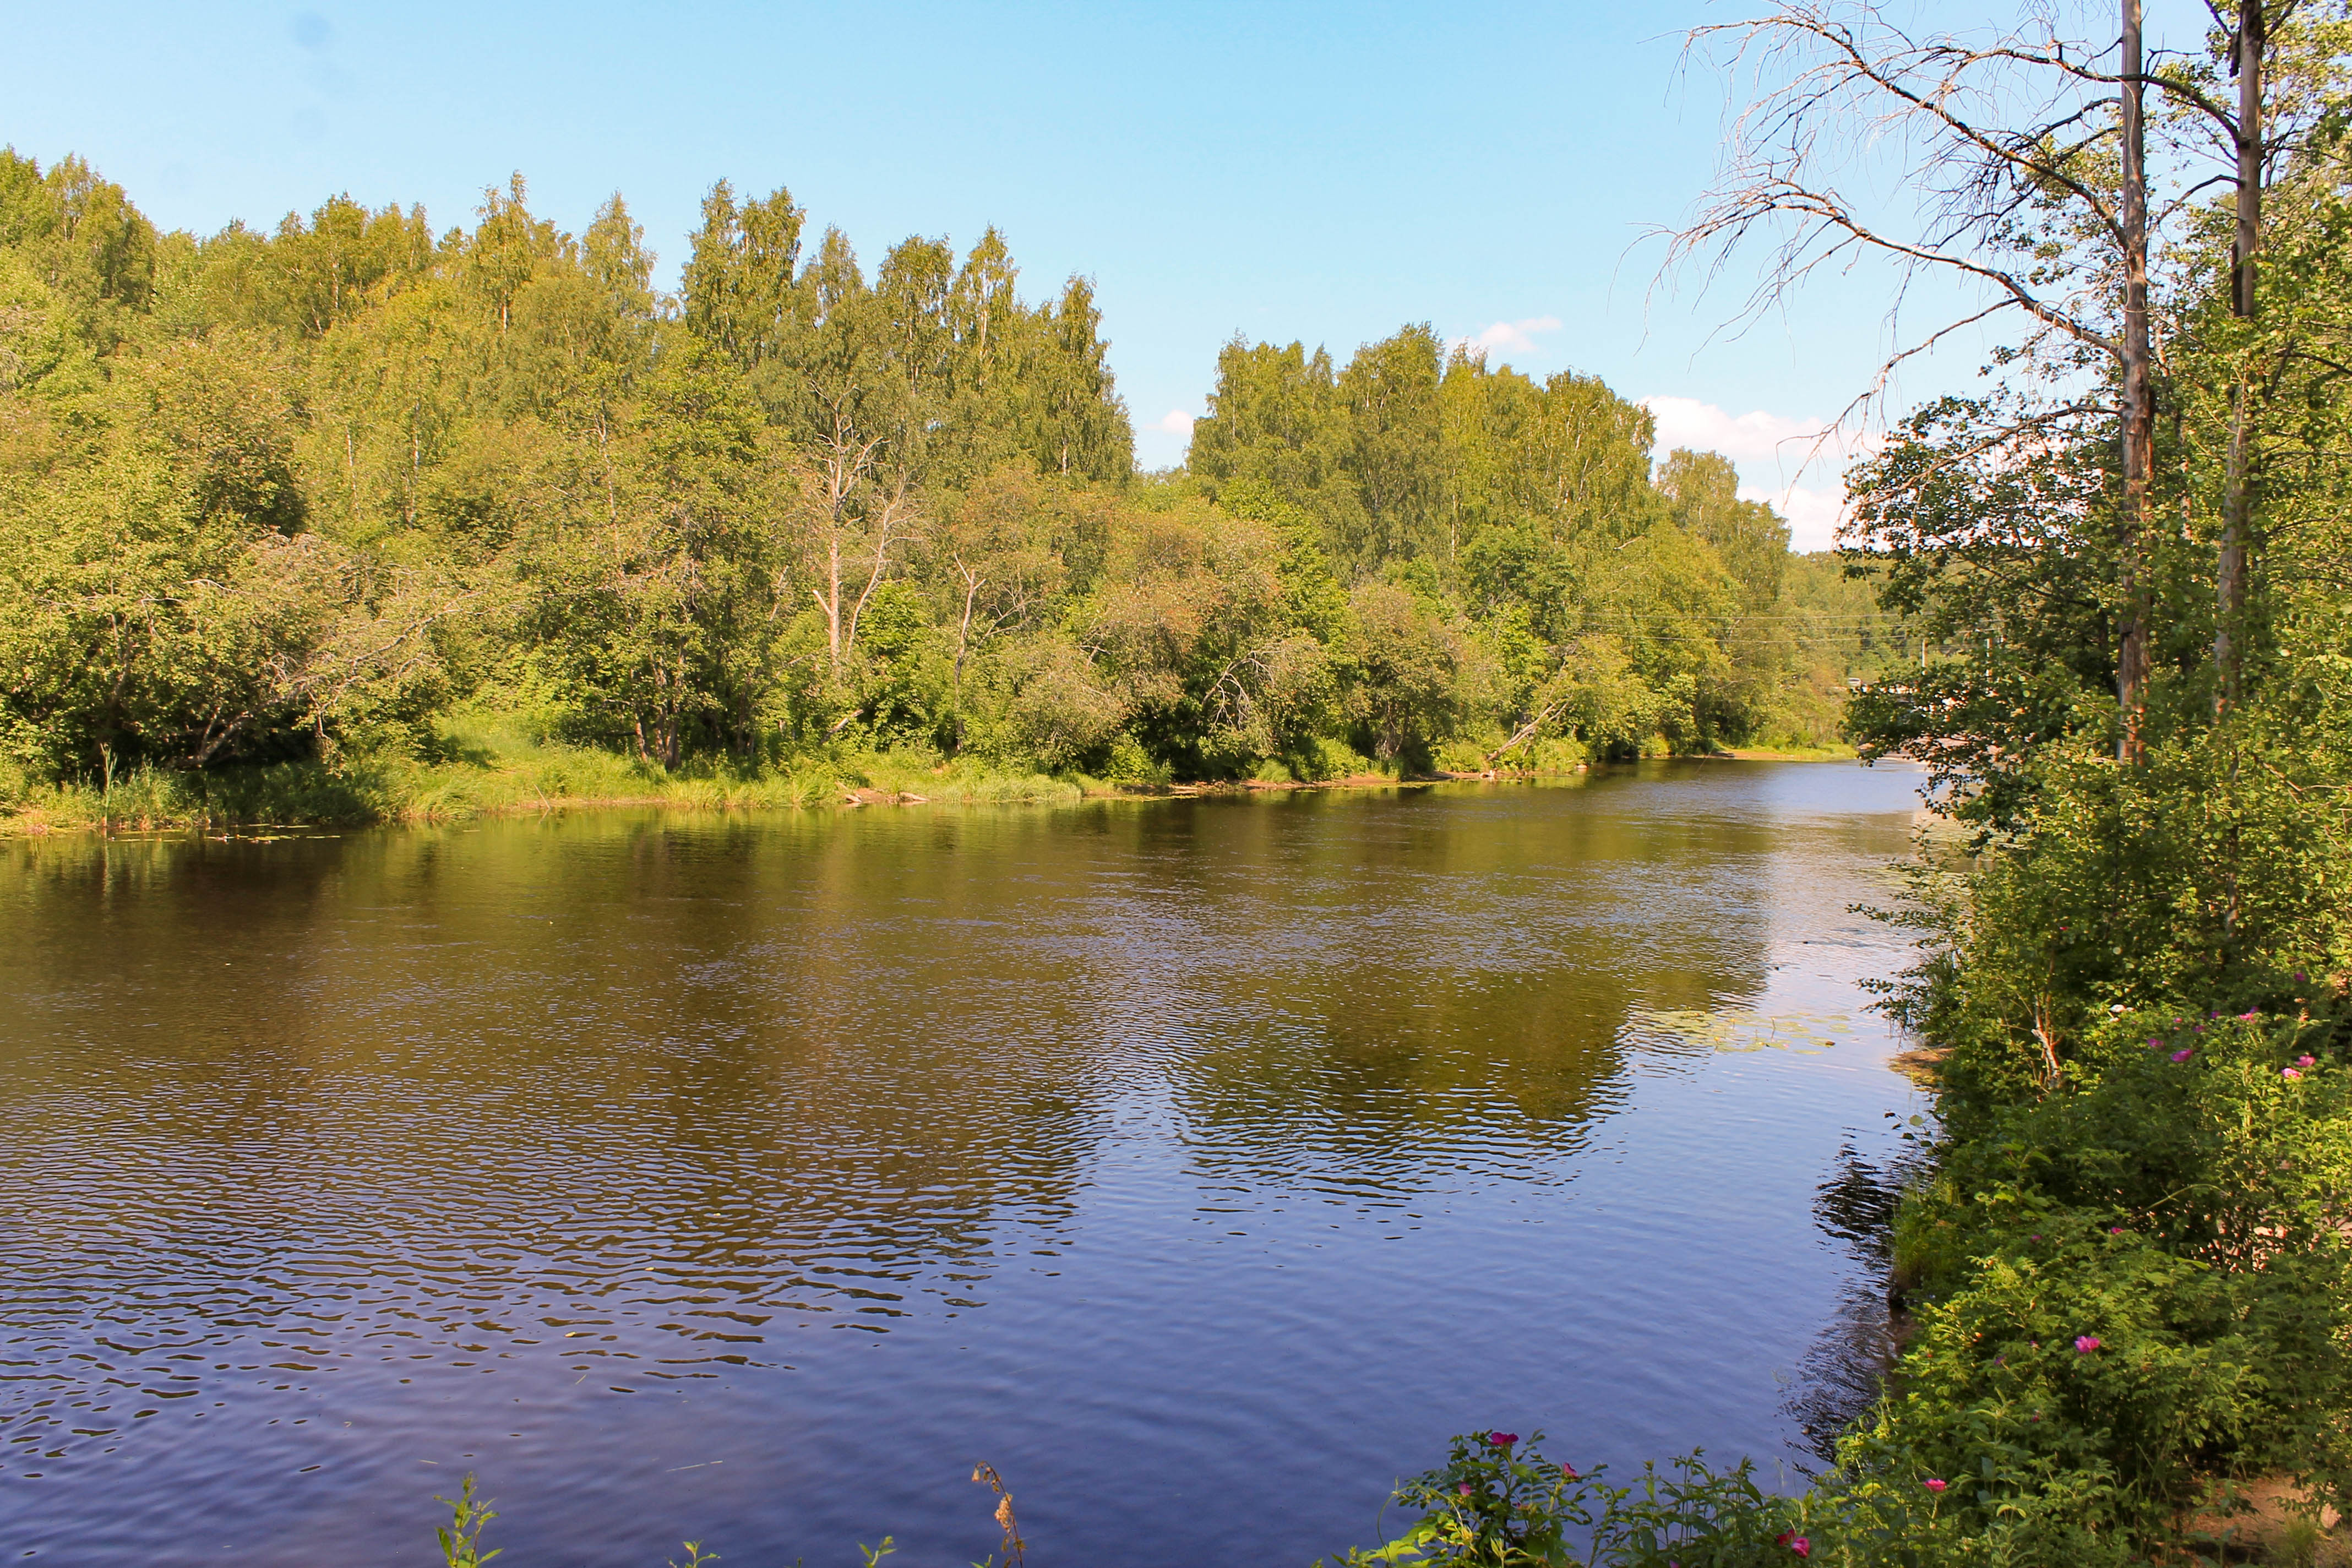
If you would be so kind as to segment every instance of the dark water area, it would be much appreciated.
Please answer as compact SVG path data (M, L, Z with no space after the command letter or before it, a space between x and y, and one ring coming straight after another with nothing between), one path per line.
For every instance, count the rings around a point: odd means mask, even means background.
M1556 1458L1621 1467L1701 1445L1794 1483L1820 1432L1866 1389L1884 1322L1854 1223L1917 1101L1857 983L1903 962L1897 935L1848 910L1891 895L1883 868L1906 852L1916 774L1831 764L1651 764L1563 784L1085 804L1065 809L688 816L611 814L257 841L16 842L0 859L0 1556L99 1565L421 1563L466 1472L496 1501L501 1568L657 1566L691 1536L737 1567L843 1563L889 1532L912 1568L974 1562L997 1547L975 1459L1003 1472L1037 1565L1294 1564L1371 1539L1391 1481L1438 1461L1453 1431L1546 1428Z

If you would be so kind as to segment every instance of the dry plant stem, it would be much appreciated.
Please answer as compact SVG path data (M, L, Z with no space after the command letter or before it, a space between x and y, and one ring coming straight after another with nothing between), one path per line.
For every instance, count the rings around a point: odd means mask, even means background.
M2053 1016L2053 998L2045 994L2036 998L2032 1033L2041 1049L2045 1092L2053 1094L2063 1086L2064 1077L2057 1049L2058 1038Z
M971 1479L976 1483L988 1486L999 1500L993 1517L1003 1533L1001 1549L1012 1568L1021 1568L1024 1562L1025 1545L1018 1531L1011 1496L995 1468L984 1462L975 1464Z

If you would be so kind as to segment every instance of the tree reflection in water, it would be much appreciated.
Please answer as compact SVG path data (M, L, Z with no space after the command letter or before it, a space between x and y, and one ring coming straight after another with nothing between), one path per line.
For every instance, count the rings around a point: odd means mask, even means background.
M1890 1297L1893 1223L1903 1191L1919 1167L1916 1161L1900 1156L1877 1163L1861 1156L1851 1139L1840 1149L1832 1172L1819 1186L1813 1212L1820 1229L1842 1244L1857 1270L1802 1363L1783 1410L1804 1435L1806 1447L1823 1463L1832 1460L1836 1437L1878 1398L1899 1346Z
M1559 786L1086 805L1063 810L556 818L273 841L0 846L0 1278L32 1282L0 1301L0 1479L12 1543L146 1564L387 1560L414 1545L427 1499L471 1468L498 1500L516 1562L641 1563L692 1535L730 1558L792 1557L893 1531L912 1559L972 1562L996 1547L961 1479L984 1456L1019 1485L1024 1532L1073 1561L1127 1561L1139 1532L1185 1556L1307 1559L1366 1531L1390 1483L1473 1426L1549 1423L1593 1463L1688 1449L1779 1455L1835 1417L1785 1415L1775 1379L1832 1320L1808 1387L1862 1389L1874 1372L1868 1302L1832 1311L1840 1281L1875 1267L1825 1251L1807 1205L1839 1133L1908 1097L1856 982L1888 966L1887 937L1847 910L1908 841L1910 780L1856 769L1661 764ZM1871 1236L1870 1182L1839 1169L1833 1232Z

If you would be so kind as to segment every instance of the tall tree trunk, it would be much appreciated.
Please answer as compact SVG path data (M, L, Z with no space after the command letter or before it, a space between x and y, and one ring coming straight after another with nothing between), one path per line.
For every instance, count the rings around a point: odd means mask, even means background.
M2122 240L2125 290L2120 408L2124 504L2121 531L2121 607L2123 621L2117 685L2121 722L2118 756L2126 763L2138 763L2145 756L2146 689L2148 677L2148 589L2144 554L2151 495L2153 416L2147 299L2148 248L2142 78L2143 72L2141 0L2121 0Z
M2256 314L2256 272L2261 237L2263 59L2267 39L2261 0L2241 0L2234 63L2239 87L2239 113L2235 129L2237 159L2236 226L2233 251L2233 313L2249 320Z
M2213 645L2216 677L2214 712L2217 721L2227 715L2242 700L2243 621L2246 592L2247 541L2251 519L2250 445L2252 389L2250 377L2242 371L2231 389L2231 420L2221 500L2221 524L2216 571L2216 620Z
M817 595L827 622L829 670L834 681L838 680L842 658L841 633L841 612L843 601L840 535L840 523L837 514L833 521L827 542L827 570L825 593Z
M2251 375L2242 369L2231 390L2231 429L2226 459L2216 578L2215 710L2217 721L2242 701L2247 556L2252 526ZM2249 321L2256 316L2256 276L2261 237L2262 158L2262 62L2266 39L2261 0L2241 0L2234 61L2238 78L2236 230L2233 249L2232 312Z

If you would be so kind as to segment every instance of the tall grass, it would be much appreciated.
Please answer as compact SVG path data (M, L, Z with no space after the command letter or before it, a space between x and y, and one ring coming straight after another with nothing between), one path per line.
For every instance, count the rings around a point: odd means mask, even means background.
M1067 803L1086 793L1079 784L1037 773L910 753L846 753L750 766L698 761L673 770L628 755L476 726L451 735L452 760L429 763L404 757L295 762L206 773L142 769L116 777L110 788L85 784L34 785L0 780L0 834L82 830L236 829L270 826L449 822L478 816L618 805L651 805L705 810L799 809L828 805Z

